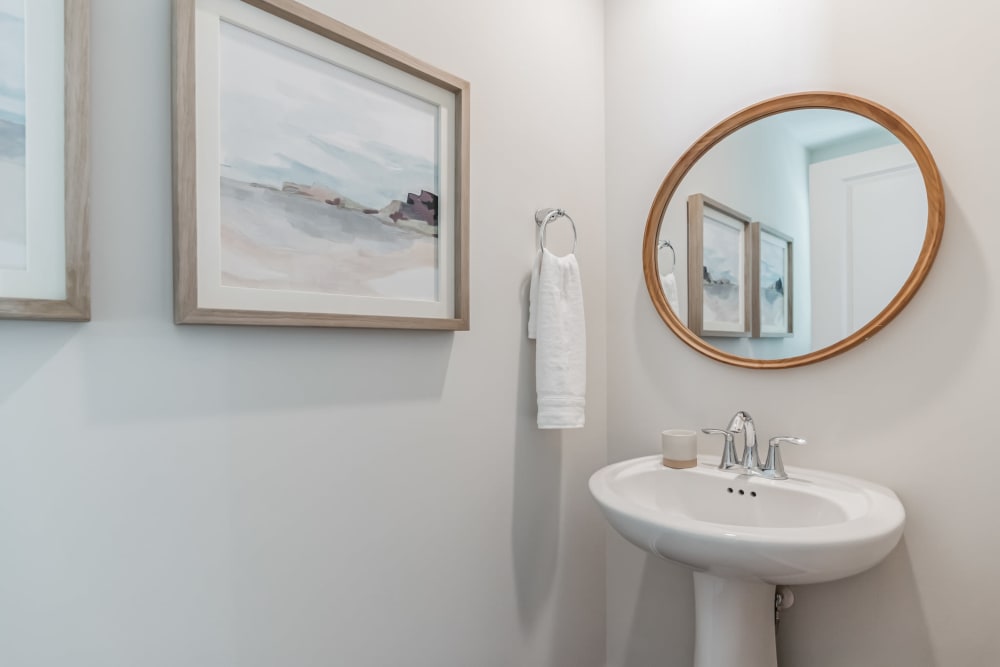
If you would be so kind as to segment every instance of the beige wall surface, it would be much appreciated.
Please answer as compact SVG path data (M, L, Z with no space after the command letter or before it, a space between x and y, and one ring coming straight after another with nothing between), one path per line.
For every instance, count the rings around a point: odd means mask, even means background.
M861 476L894 488L907 508L908 522L903 541L884 563L869 572L841 582L796 588L796 606L785 614L778 642L781 667L907 666L982 667L998 663L1000 640L995 624L1000 581L994 574L999 540L995 517L1000 495L995 479L994 436L982 427L996 411L1000 275L990 249L1000 246L993 179L1000 136L995 119L1000 96L992 82L1000 60L993 36L1000 7L976 0L956 2L765 0L753 3L626 0L607 3L606 30L609 316L609 460L616 461L657 451L657 433L667 427L720 427L738 408L750 411L763 438L785 433L808 437L810 445L786 453L786 462ZM712 362L684 346L658 319L642 282L640 250L645 217L659 182L690 143L722 118L756 101L784 93L817 89L839 90L876 100L902 115L922 136L936 157L946 188L947 224L938 259L920 293L889 327L861 347L820 365L770 372L739 369ZM614 667L688 667L694 645L690 572L649 556L608 532L608 663Z
M602 664L605 651L604 524L586 489L586 479L606 458L603 4L599 0L485 3L456 0L313 0L314 7L472 83L471 332L462 333L174 326L171 307L170 10L169 0L93 0L93 322L81 325L3 322L0 329L0 662L5 667L273 667L277 665L572 667ZM533 346L525 338L526 286L536 238L532 212L547 205L568 208L578 225L590 344L587 427L581 431L541 432L534 427ZM553 246L568 243L564 230L552 225Z

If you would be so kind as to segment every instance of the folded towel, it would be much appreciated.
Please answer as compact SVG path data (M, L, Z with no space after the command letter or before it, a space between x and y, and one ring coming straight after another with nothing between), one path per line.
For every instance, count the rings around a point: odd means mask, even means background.
M665 275L661 274L660 278L664 293L668 303L675 314L680 317L678 294L678 290L675 275L671 272Z
M529 308L527 328L527 335L529 339L535 340L537 336L537 321L539 273L542 255L542 251L540 249L534 259L532 267L529 289Z
M580 428L584 426L585 391L586 387L586 338L583 299L579 267L574 254L558 257L546 250L541 250L533 265L529 301L528 337L536 340L536 385L538 408L537 425L542 429Z

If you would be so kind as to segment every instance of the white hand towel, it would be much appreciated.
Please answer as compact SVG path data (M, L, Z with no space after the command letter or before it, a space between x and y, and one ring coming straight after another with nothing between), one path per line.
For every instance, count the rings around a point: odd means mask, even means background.
M529 300L529 338L536 338L536 386L538 407L537 424L540 429L580 428L584 426L585 391L586 387L586 339L583 298L579 267L574 254L558 257L542 249L533 266Z
M678 294L678 290L675 275L671 272L665 275L661 274L661 283L668 303L675 314L680 317Z
M540 249L534 259L532 267L529 289L529 308L527 328L527 335L529 339L535 340L537 336L538 285L539 281L539 274L542 255L542 251Z

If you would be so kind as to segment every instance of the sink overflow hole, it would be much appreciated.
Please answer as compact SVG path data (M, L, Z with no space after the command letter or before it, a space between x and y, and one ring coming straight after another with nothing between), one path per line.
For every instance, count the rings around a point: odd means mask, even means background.
M745 493L745 491L741 489L740 491L739 489L739 495L744 495Z
M734 491L734 489L730 487L726 490L730 493L733 493Z

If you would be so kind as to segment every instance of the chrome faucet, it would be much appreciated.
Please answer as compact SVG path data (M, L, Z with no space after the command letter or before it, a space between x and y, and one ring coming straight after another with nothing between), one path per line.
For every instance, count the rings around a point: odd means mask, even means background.
M755 426L751 416L746 412L741 410L734 415L728 427L728 432L734 435L743 430L744 436L744 447L740 461L740 466L743 474L759 474L761 470Z
M723 470L729 470L738 467L739 463L735 453L733 434L729 431L723 429L703 428L702 432L709 435L722 435L725 439L724 450L719 462L718 469Z
M769 439L769 448L765 464L760 474L768 479L781 480L789 479L784 468L779 446L782 442L798 445L804 445L808 443L805 439L788 436L780 436Z
M742 410L735 414L726 429L702 429L703 433L724 436L725 444L718 468L722 470L730 470L739 474L756 475L773 480L781 480L788 479L780 454L780 444L785 443L800 445L807 444L805 439L787 436L770 438L766 462L761 466L758 450L757 434L752 417ZM744 435L744 448L741 456L737 460L734 443L734 436L742 431Z

